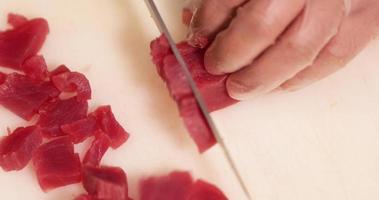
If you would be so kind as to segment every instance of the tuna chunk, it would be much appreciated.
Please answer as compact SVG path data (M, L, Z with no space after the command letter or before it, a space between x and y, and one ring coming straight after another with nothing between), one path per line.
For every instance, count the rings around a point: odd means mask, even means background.
M115 167L103 167L85 166L83 170L83 185L86 190L89 194L93 196L97 199L116 200L129 200L128 193L128 189L127 178L125 172L121 168Z
M26 76L15 73L12 73L7 76L4 83L0 85L0 104L14 113L26 120L29 120L35 115L42 104L52 97L59 95L59 91L49 82L42 82L33 80Z
M31 159L34 152L37 148L42 142L42 137L38 128L34 126L23 128L17 128L14 132L7 136L1 139L0 144L0 166L6 171L16 170L20 170L24 168L28 164Z
M22 68L22 64L26 58L36 55L42 46L49 31L48 24L46 20L41 18L34 19L26 21L22 16L13 15L9 15L9 22L14 28L0 33L0 66L8 67L19 70Z
M26 75L32 79L44 81L48 76L48 74L47 65L43 56L34 56L25 60L22 66L22 68Z
M59 66L52 71L51 71L49 75L52 77L56 75L58 75L62 73L69 72L71 71L66 67L68 66L62 65L61 65Z
M88 104L85 100L85 102L81 101L77 101L75 97L69 99L63 100L59 99L55 99L47 103L40 108L39 112L40 116L39 120L37 124L42 127L42 132L45 137L51 138L64 135L59 126L71 123L84 118L87 116Z
M168 175L160 177L152 177L145 179L140 182L140 192L141 200L227 200L226 196L215 186L205 182L201 180L194 182L191 176L188 172L173 172Z
M199 180L194 183L194 184L191 188L191 189L188 195L187 196L186 200L228 200L228 198L216 187L215 186L201 180Z
M80 160L78 154L74 153L74 147L69 136L64 136L53 140L40 146L36 151L33 157L33 164L35 168L37 176L40 186L45 192L53 189L71 184L81 182L81 165Z
M111 142L110 146L114 149L118 148L120 146L125 142L126 142L129 137L129 135L124 129L118 122L113 114L110 106L101 106L94 111L93 115L96 117L98 126L99 126L102 131L109 136Z
M151 53L158 72L161 77L166 83L169 90L170 94L177 103L182 117L186 126L197 145L200 152L204 152L215 144L216 142L205 121L203 116L198 107L188 83L180 66L170 48L166 39L162 36L151 43ZM189 67L189 70L201 93L207 106L209 111L215 111L231 105L237 102L229 96L226 90L226 83L227 75L221 75L217 76L209 74L205 69L203 61L205 50L193 47L186 43L184 42L178 44L178 48Z
M91 98L91 90L90 85L88 80L83 74L76 72L65 72L52 76L52 81L57 88L62 92L76 92L77 94L77 99L83 101L87 100Z
M77 121L67 124L61 126L61 130L62 130L64 134L69 135L71 136L72 140L75 144L83 142L85 139L95 134L96 130L98 130L98 128L96 122L96 118L93 116L88 116L87 118L81 119Z
M6 79L7 75L1 72L0 73L0 85L4 83Z
M79 196L74 199L75 200L95 200L92 196L85 194L83 194Z
M185 200L188 193L191 188L193 182L192 178L190 174L186 172L175 172L163 177L152 177L141 181L140 186L140 192L141 200Z
M94 141L93 141L91 145L87 151L83 160L83 164L87 165L91 165L96 166L100 165L101 160L104 155L110 146L110 140L108 136L101 131L99 131L96 136Z

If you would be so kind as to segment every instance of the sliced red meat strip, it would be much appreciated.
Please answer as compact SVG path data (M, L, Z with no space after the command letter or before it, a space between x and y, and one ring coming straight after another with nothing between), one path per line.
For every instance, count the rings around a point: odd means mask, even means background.
M99 131L96 136L94 140L89 148L86 153L83 160L83 164L87 165L91 165L96 166L100 165L101 160L104 155L110 146L110 142L111 142L109 138L106 134L101 131Z
M14 113L26 120L30 120L37 112L41 105L45 102L52 97L59 95L59 91L49 82L41 82L33 80L26 76L15 73L12 73L7 76L4 83L0 85L0 104Z
M25 60L22 66L22 68L26 75L31 78L37 80L45 80L48 76L48 74L47 65L43 56L37 55L38 56L33 56Z
M77 121L67 124L61 126L61 129L64 134L69 135L71 136L72 140L75 144L83 142L85 139L95 134L95 133L98 128L96 122L96 118L93 116L88 116L87 118L81 119Z
M13 13L9 13L8 16L8 25L9 23L12 27L16 28L22 25L28 21L27 18L21 15L15 14Z
M74 147L72 142L69 136L64 136L53 140L40 146L36 151L33 156L33 165L34 165L39 183L43 191L48 191L53 189L71 184L81 182L81 174L82 172L80 160L78 154L74 153Z
M58 66L57 68L50 72L50 75L51 77L62 73L69 72L71 71L66 67L68 66L62 65Z
M125 142L126 142L129 137L129 135L124 129L118 122L115 118L114 114L113 114L110 106L101 106L94 111L93 114L96 117L98 126L102 129L103 132L109 136L111 142L111 146L114 150L120 146Z
M168 175L161 177L153 177L145 179L140 182L140 200L185 200L188 193L191 188L193 181L191 175L187 172L173 172Z
M18 17L11 15L9 20L12 25L15 26L13 29L5 31L0 33L0 66L8 67L20 70L25 59L30 57L36 55L42 46L49 31L48 24L46 20L41 18L34 19L24 22L23 21L20 16Z
M6 171L16 170L20 170L24 168L28 164L32 157L32 155L37 148L42 142L42 137L39 130L36 126L31 126L24 128L17 128L13 133L9 135L4 137L0 142L0 166Z
M216 187L204 181L200 180L199 180L195 182L185 200L228 200L228 198L224 195L222 191L221 191Z
M151 48L153 61L157 67L158 72L161 77L166 83L172 97L176 101L187 128L198 146L198 148L202 153L215 144L215 140L210 131L199 108L197 104L194 100L192 92L179 64L169 47L167 40L162 36L151 43ZM227 75L216 76L208 73L205 69L203 61L205 50L193 47L186 43L184 42L178 44L178 47L189 67L190 72L200 91L208 108L212 112L226 107L238 102L229 96L226 90L226 84Z
M51 138L64 135L59 126L71 123L84 118L87 116L88 104L86 101L77 101L75 97L71 97L73 98L63 100L59 99L55 99L48 102L41 107L39 111L40 116L39 120L37 124L42 127L42 132L45 137Z
M52 76L52 81L57 88L62 92L76 92L77 94L77 99L85 101L91 98L91 90L90 85L88 80L83 74L76 72L65 72Z
M4 83L6 79L7 75L1 72L0 73L0 85Z
M91 195L98 199L117 200L129 200L128 193L128 189L127 178L125 172L121 168L115 167L105 167L85 166L83 170L83 185L87 192Z

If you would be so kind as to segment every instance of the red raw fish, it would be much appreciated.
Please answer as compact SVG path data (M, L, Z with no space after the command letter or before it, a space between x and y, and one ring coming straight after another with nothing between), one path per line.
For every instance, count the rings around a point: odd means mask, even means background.
M6 77L7 75L1 72L0 73L0 85L4 83L6 79Z
M127 178L125 172L121 168L115 167L105 167L85 166L83 170L83 185L86 190L89 194L93 196L97 199L114 200L129 200L128 193L128 189Z
M87 118L81 119L77 121L67 124L61 126L61 130L62 130L64 134L72 136L71 137L73 142L76 144L83 142L85 139L95 134L96 130L98 130L98 128L96 122L96 118L93 116L88 116Z
M37 148L42 142L42 137L39 130L36 126L32 126L23 128L17 128L14 132L7 136L1 139L0 144L0 166L6 171L16 170L20 170L24 168L28 164L31 159L34 152Z
M83 101L90 99L91 99L91 90L90 85L88 80L83 74L76 72L63 72L65 73L60 73L51 77L52 81L57 88L62 92L76 92L77 94L77 99Z
M70 70L66 67L68 66L63 65L58 66L57 68L50 72L50 77L61 74L61 73L70 72Z
M216 187L212 185L201 180L194 182L191 176L188 172L173 172L168 175L160 177L152 177L145 179L140 182L140 192L141 200L227 200L226 196Z
M59 95L59 91L49 82L42 82L33 80L26 76L15 73L7 75L4 83L0 85L0 104L14 113L26 120L30 120L37 112L41 105L51 98Z
M22 66L22 68L26 75L31 78L37 80L41 80L41 81L45 80L48 76L48 74L47 65L43 56L36 55L25 60Z
M48 24L46 20L41 18L32 19L25 22L23 17L15 15L10 15L9 21L14 28L0 33L0 65L2 66L20 70L25 59L30 57L36 55L42 46L45 40L46 36L49 32Z
M216 187L204 181L200 180L197 180L193 185L188 195L187 196L186 200L228 200L228 198Z
M28 21L27 18L21 15L15 14L13 13L9 13L8 16L8 25L9 23L12 27L16 28L22 25Z
M42 127L42 132L45 137L51 138L64 135L59 126L71 123L84 118L87 116L88 104L86 101L77 101L75 97L72 98L64 100L59 99L55 99L47 103L40 108L39 112L40 116L39 120L37 124Z
M101 131L99 131L91 145L87 151L85 155L83 160L83 164L88 165L98 166L99 165L102 158L110 146L110 140L108 136Z
M82 180L81 178L82 172L80 160L78 154L74 153L74 146L69 136L63 136L65 137L60 137L53 140L40 146L36 151L33 157L33 164L35 168L38 180L41 188L46 191L71 184L80 182Z
M83 194L79 196L74 199L75 200L95 200L92 196L85 194Z
M129 135L124 129L118 122L115 118L110 106L101 106L96 109L93 113L97 120L97 123L100 128L103 132L109 136L111 142L111 146L114 150L120 146L125 142L126 142L129 137Z
M140 200L185 200L186 197L190 189L193 182L192 178L190 174L186 172L173 172L168 175L163 177L153 177L145 179L140 182L140 196L141 196Z
M165 37L162 36L151 43L151 53L159 74L166 83L172 97L176 101L187 128L198 146L199 152L204 152L216 143L214 138L211 133L197 104L194 98L191 90L179 64L172 52ZM178 48L189 67L189 70L201 93L208 108L212 112L226 107L238 102L229 96L226 90L226 83L227 75L219 75L217 76L209 74L205 69L203 61L205 50L193 47L184 42L178 44Z

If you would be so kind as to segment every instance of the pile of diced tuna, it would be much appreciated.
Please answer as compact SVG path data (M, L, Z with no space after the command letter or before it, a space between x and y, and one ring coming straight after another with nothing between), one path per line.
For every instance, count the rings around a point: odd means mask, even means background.
M109 148L116 149L128 140L129 135L117 121L113 114L110 106L101 106L88 114L88 101L91 97L91 90L89 82L83 74L72 71L64 65L59 66L53 70L49 71L43 56L37 55L44 42L49 30L47 21L41 18L29 20L22 16L13 14L8 14L8 23L13 27L0 33L0 66L13 69L18 72L6 74L0 72L0 105L27 121L36 120L36 124L26 127L20 127L9 133L0 140L0 165L4 171L22 170L31 160L42 191L46 192L53 189L75 183L81 182L87 193L75 198L79 200L130 200L126 175L122 168L101 165L101 159ZM204 200L208 199L221 200L227 199L216 187L202 181L193 182L188 173L172 173L168 177L156 178L149 178L141 182L141 200ZM194 99L190 96L184 98L179 90L178 97L186 110L182 113L186 118L186 114L193 112L190 117L198 113L196 106L192 108ZM85 155L81 160L78 153L74 151L74 145L82 142L90 138L94 138ZM200 55L192 53L196 50L186 47L181 50L187 50L186 54L198 60ZM225 102L208 102L213 110L225 106ZM196 135L197 139L203 137L205 142L202 150L209 146L208 141L213 140L211 136L205 136ZM202 81L223 82L223 77L211 78L209 79L202 79ZM164 66L176 62L167 58ZM158 63L158 55L154 60ZM234 103L230 99L227 104ZM204 73L199 69L198 74ZM181 77L178 82L180 85Z

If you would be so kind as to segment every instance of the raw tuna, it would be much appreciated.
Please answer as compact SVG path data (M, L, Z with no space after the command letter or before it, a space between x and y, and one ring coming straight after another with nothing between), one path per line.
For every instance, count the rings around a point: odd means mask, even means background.
M110 140L108 136L101 131L99 131L96 136L94 141L93 141L91 145L87 151L83 160L83 164L88 165L98 166L99 165L102 158L110 146Z
M0 87L0 104L14 113L26 120L30 120L37 112L41 105L51 98L59 95L59 91L49 82L42 82L33 80L26 76L15 73L12 73L7 76L4 83Z
M25 22L22 16L10 15L9 21L15 28L0 33L0 65L2 66L20 70L25 59L30 57L36 55L42 46L49 31L48 24L46 20L41 18L33 19Z
M37 124L42 127L42 132L45 137L51 138L64 135L59 126L71 123L84 118L87 116L88 104L86 101L77 101L75 97L72 98L64 100L58 99L54 99L42 106L39 111L40 116L39 120Z
M166 39L162 36L151 43L151 48L153 61L157 67L158 72L161 77L166 83L171 95L178 105L182 117L186 126L197 145L200 152L204 152L216 143L215 139L208 127L201 112L195 100L191 90L178 62L172 53ZM205 69L203 61L205 50L193 47L184 42L178 44L178 47L189 67L190 72L200 91L210 112L215 111L236 103L237 101L231 98L226 91L226 75L216 76L209 74Z
M16 14L12 13L9 13L8 16L8 24L9 24L14 28L16 28L22 25L28 21L27 18L21 15Z
M141 181L140 186L140 196L141 196L140 200L185 200L193 182L192 178L189 173L185 172L173 172L167 176L161 177L152 177Z
M41 80L41 81L45 80L48 76L48 74L47 65L43 56L34 56L25 60L22 66L22 68L26 75L31 78L37 80Z
M72 123L66 124L61 126L61 129L64 134L69 135L71 136L72 140L75 144L83 142L84 140L90 136L94 135L97 129L96 118L93 116L88 116L87 118L81 119Z
M37 148L42 142L42 137L38 128L34 126L23 128L17 128L13 133L9 135L4 137L0 142L0 166L6 171L16 170L20 170L24 168L28 164L32 157L32 155Z
M38 180L41 188L46 191L71 184L81 182L81 172L82 172L80 160L78 154L74 153L74 147L72 142L69 136L65 136L53 140L40 146L36 151L33 157L33 164L34 164Z
M110 146L114 149L118 148L120 146L125 142L126 142L129 137L129 135L124 129L118 122L115 118L113 114L110 106L101 106L94 111L93 114L96 117L98 126L102 129L103 132L109 136L111 142Z
M201 180L194 182L191 176L188 172L173 172L168 175L161 177L153 177L140 181L140 192L141 200L227 200L226 196L216 187L212 185Z
M52 76L52 81L57 88L62 92L76 92L77 94L77 99L83 101L87 100L91 98L91 90L90 85L88 80L83 74L76 72L65 72Z
M7 75L1 72L0 73L0 85L4 83L6 79L6 77Z
M50 72L50 75L51 77L62 73L69 72L71 71L64 65L61 65L57 67L57 68Z
M215 186L205 182L201 180L199 180L195 182L191 188L191 189L185 200L228 200L228 198L216 187Z
M112 200L129 200L128 193L128 187L126 175L124 171L120 168L116 167L103 167L85 166L83 170L83 185L87 192L92 195L97 199Z

